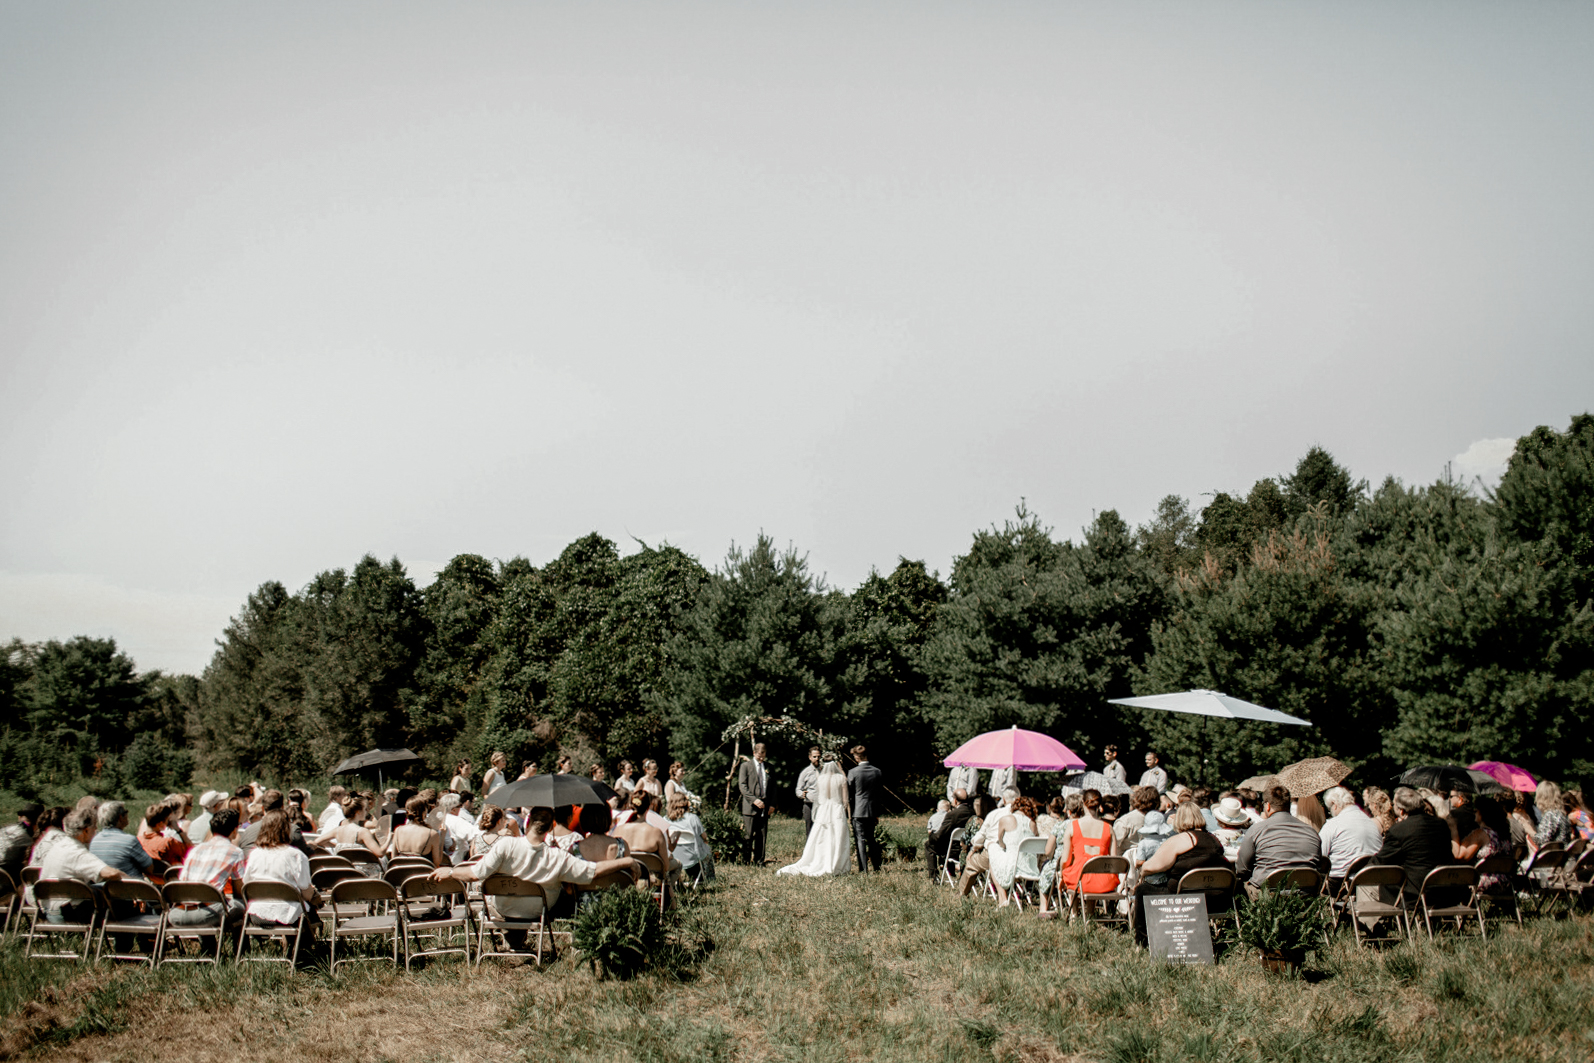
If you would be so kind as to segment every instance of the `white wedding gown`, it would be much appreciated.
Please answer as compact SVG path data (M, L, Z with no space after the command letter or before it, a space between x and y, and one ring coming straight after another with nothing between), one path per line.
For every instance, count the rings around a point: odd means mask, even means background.
M802 856L798 862L778 869L777 873L817 877L850 873L852 860L852 842L844 798L846 787L845 777L839 773L821 774L816 785L811 831L808 836Z

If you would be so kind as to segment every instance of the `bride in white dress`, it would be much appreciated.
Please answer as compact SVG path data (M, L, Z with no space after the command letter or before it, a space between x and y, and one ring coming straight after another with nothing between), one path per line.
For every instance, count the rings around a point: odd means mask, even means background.
M812 826L801 859L794 864L779 868L777 873L815 877L844 874L851 870L852 852L849 809L846 780L837 761L831 759L824 764L815 787Z

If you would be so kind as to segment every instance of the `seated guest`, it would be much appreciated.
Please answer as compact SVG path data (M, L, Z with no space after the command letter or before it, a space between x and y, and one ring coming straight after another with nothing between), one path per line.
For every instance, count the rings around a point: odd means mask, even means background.
M1392 802L1388 793L1379 787L1368 787L1363 790L1362 800L1370 817L1377 825L1381 835L1387 834L1390 828L1394 825L1395 819Z
M51 848L56 844L68 837L62 828L66 817L73 810L63 806L54 806L42 812L36 825L37 831L36 838L31 852L27 861L27 865L42 865Z
M440 796L437 809L441 814L438 826L443 834L444 851L455 865L469 859L470 841L478 831L474 819L469 817L468 806L463 803L463 795L451 792Z
M1474 860L1479 863L1496 854L1511 855L1510 828L1505 805L1491 795L1482 798L1473 806L1485 839L1474 855ZM1514 875L1508 874L1489 873L1480 875L1479 888L1487 892L1514 891Z
M1202 812L1209 832L1216 834L1220 827L1211 808L1214 803L1213 791L1204 786L1198 786L1191 789L1190 794L1190 799Z
M1066 818L1066 802L1064 797L1060 795L1051 799L1036 818L1037 829L1042 837L1051 836L1058 824ZM1103 795L1103 819L1106 819L1105 809L1109 799L1108 795Z
M1326 823L1328 814L1322 802L1314 794L1308 794L1298 799L1292 814L1297 818L1311 826L1315 830L1320 832Z
M1517 791L1509 795L1512 805L1508 814L1514 858L1525 863L1533 848L1533 842L1538 828L1536 818L1526 793Z
M257 844L257 839L265 817L274 811L284 812L284 819L289 825L289 844L308 858L311 851L299 827L292 822L287 813L285 796L281 790L271 789L263 792L258 802L258 815L252 816L251 821L246 828L241 831L237 839L239 847L247 853Z
M1375 855L1382 846L1382 835L1376 823L1356 805L1353 795L1345 787L1336 786L1325 793L1325 800L1332 817L1326 821L1319 833L1321 841L1320 853L1329 860L1329 890L1331 894L1337 893L1350 865L1362 857Z
M200 811L192 820L186 832L191 845L197 845L209 839L209 823L214 812L223 807L226 795L220 791L208 790L203 792L199 800Z
M1594 838L1594 819L1584 802L1582 790L1567 790L1564 794L1565 807L1569 822L1578 835L1586 841Z
M315 817L310 812L311 795L303 789L293 788L286 792L286 809L294 823L305 833L319 833Z
M1384 836L1383 845L1373 859L1376 864L1398 865L1407 872L1403 891L1410 902L1414 900L1428 874L1436 867L1454 863L1451 828L1433 812L1419 793L1409 787L1398 787L1393 796L1396 822ZM1386 900L1393 900L1393 891L1387 891Z
M431 880L483 881L495 874L503 874L542 886L552 909L550 915L567 914L574 909L573 892L567 894L564 887L591 884L596 877L631 868L633 862L624 858L592 862L547 844L547 836L554 822L554 809L539 806L530 810L526 837L504 837L492 846L478 864L440 867L431 874ZM537 899L528 897L491 896L487 899L490 911L498 918L531 920L541 916L541 904Z
M177 881L208 884L224 893L224 901L220 904L178 906L171 909L168 918L171 925L179 927L201 927L236 923L242 916L242 876L246 855L233 843L238 831L237 812L224 806L211 815L207 839L190 850L177 876Z
M89 850L106 863L122 872L125 879L148 880L152 873L164 874L168 867L165 863L158 865L138 839L125 832L130 820L126 805L119 801L107 801L96 811L97 829Z
M1058 874L1064 887L1070 891L1081 888L1090 893L1110 892L1118 886L1118 875L1093 872L1089 877L1082 877L1083 866L1093 857L1114 855L1120 850L1111 826L1099 818L1101 795L1096 789L1086 789L1080 794L1077 807L1071 799L1066 805L1071 818L1064 827L1055 828L1042 855L1043 864L1052 865L1054 856ZM1047 911L1046 893L1050 884L1047 875L1041 873L1042 911ZM1148 813L1145 820L1150 823L1152 813Z
M518 820L513 816L506 814L505 810L493 805L488 805L484 809L477 822L478 833L470 840L470 851L472 859L484 855L500 838L520 835Z
M1254 898L1269 875L1280 869L1300 867L1317 869L1326 868L1327 862L1321 857L1321 838L1316 830L1290 813L1290 794L1284 787L1275 785L1265 794L1264 818L1248 829L1241 840L1236 866L1238 876L1245 881L1247 892Z
M1570 844L1572 837L1572 828L1565 809L1565 804L1560 787L1555 783L1547 780L1540 783L1536 792L1534 803L1538 812L1537 828L1533 835L1531 848L1535 851L1551 846L1564 847Z
M76 881L97 889L106 881L122 879L122 873L91 853L88 847L95 833L95 812L85 809L75 809L66 816L61 830L63 837L50 848L40 870L40 881ZM66 902L52 901L42 906L41 911L50 923L84 922L93 914L94 902Z
M1477 855L1488 842L1488 835L1477 816L1475 808L1470 802L1453 809L1449 817L1455 829L1452 842L1452 855L1458 862L1477 863Z
M712 851L699 816L690 811L690 799L684 794L677 794L671 801L669 807L669 840L672 845L672 853L678 860L685 875L695 877L695 869L700 867L707 882L716 879Z
M429 806L426 798L418 794L409 799L405 806L406 822L391 831L386 851L390 855L414 855L426 857L437 867L447 862L444 852L444 840L441 832L427 825Z
M926 847L927 867L931 881L937 881L940 873L940 863L946 855L948 841L954 833L964 828L974 815L967 791L961 788L954 791L954 803L943 818L940 828L929 836Z
M177 811L174 807L164 802L148 807L137 838L139 844L149 856L167 866L180 866L189 848L185 839L172 837L164 830Z
M980 828L968 841L965 848L967 856L959 885L959 896L967 896L980 873L989 873L991 866L989 849L994 845L1005 810L1020 797L1019 791L1011 787L1003 788L1001 802L994 808L989 807L989 799L983 796L976 804L976 812L982 820Z
M258 926L292 924L305 912L321 905L321 900L312 883L309 861L305 853L292 845L289 821L286 811L280 807L264 813L256 834L254 846L247 851L242 877L245 884L257 882L277 882L289 885L300 892L301 901L253 901L247 905L247 914L251 923Z
M945 799L940 799L937 804L936 812L931 815L927 822L927 833L933 835L939 828L951 806L951 802Z
M1176 831L1172 824L1166 820L1161 812L1149 812L1139 832L1139 841L1127 855L1134 866L1142 867ZM1152 886L1164 885L1169 877L1167 872L1142 872L1141 880Z
M681 863L671 854L668 832L668 822L652 813L653 795L639 785L631 793L629 800L634 817L611 828L611 833L626 842L632 854L651 853L660 859L665 870L667 900L671 899L668 881L671 875L681 870ZM653 818L664 824L662 828L654 823Z
M612 820L612 812L607 805L583 807L580 817L580 828L586 832L574 848L573 853L590 862L600 862L606 860L617 860L628 855L628 847L626 842L608 833Z
M1217 805L1211 812L1218 826L1216 830L1211 831L1222 843L1227 848L1237 846L1241 838L1252 822L1246 812L1238 795L1233 792L1222 795Z
M1134 845L1140 828L1144 823L1146 814L1158 808L1158 794L1155 788L1150 786L1138 786L1131 789L1130 796L1131 811L1119 817L1114 826L1114 833L1120 851L1125 851Z
M337 826L322 833L315 843L315 848L336 852L342 848L361 848L374 860L379 859L384 851L372 831L364 825L366 818L366 809L364 800L356 796L347 796L339 810L340 816Z
M0 829L0 870L4 870L14 882L19 881L22 868L26 866L29 853L34 844L36 828L44 810L40 804L28 801L17 810L17 822Z
M1143 863L1141 881L1136 884L1131 904L1139 908L1141 896L1174 893L1184 875L1200 868L1228 868L1221 842L1206 829L1198 807L1191 803L1184 803L1176 808L1172 824L1177 833L1160 845L1155 853ZM1136 941L1144 946L1147 942L1145 918L1134 917ZM1160 883L1152 880L1159 875L1167 875ZM1286 809L1289 796L1281 791Z
M317 819L321 832L335 830L345 820L344 802L350 795L345 787L338 785L334 785L328 788L328 803Z

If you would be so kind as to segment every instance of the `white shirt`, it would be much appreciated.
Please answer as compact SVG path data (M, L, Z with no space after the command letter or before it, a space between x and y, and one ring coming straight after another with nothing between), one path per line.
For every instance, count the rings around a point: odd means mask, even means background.
M971 801L979 792L979 770L975 768L966 766L957 766L951 770L947 786L947 799L955 802L955 791L962 788Z
M323 835L335 829L343 823L345 818L341 805L332 801L323 811L317 821L319 833Z
M475 823L463 816L452 814L445 816L442 827L447 837L447 841L451 846L451 860L456 865L470 859L470 842L482 833Z
M1015 768L1010 767L993 769L988 781L988 792L993 796L1000 798L1005 789L1016 786L1017 773Z
M491 847L476 867L475 873L478 880L484 881L494 874L503 874L541 885L545 891L550 904L554 902L563 883L588 884L595 878L597 865L544 842L534 843L523 837L505 837ZM541 903L537 898L517 897L494 898L494 905L505 917L531 919L541 914Z
M53 845L41 865L40 880L73 881L92 886L101 883L100 871L108 865L74 837L63 834L62 839ZM53 910L59 907L59 902L50 902L49 909Z
M246 885L257 880L286 883L301 891L310 888L312 884L309 861L304 853L290 845L267 848L258 845L250 850L244 869L243 880ZM248 906L248 913L263 920L280 923L292 923L305 908L303 902L271 901L253 901Z
M1122 762L1118 759L1114 759L1106 764L1103 769L1102 773L1107 776L1121 783L1126 783L1127 778L1126 774L1126 770Z
M1169 782L1166 771L1159 766L1148 768L1142 775L1138 785L1155 787L1159 794L1166 792Z
M1351 863L1363 856L1376 854L1382 849L1382 835L1376 822L1354 805L1350 805L1328 820L1321 830L1321 854L1330 858L1330 878L1343 878Z
M701 863L712 857L712 851L703 835L703 829L699 817L694 813L686 812L677 820L669 820L666 835L672 846L674 853L685 867Z

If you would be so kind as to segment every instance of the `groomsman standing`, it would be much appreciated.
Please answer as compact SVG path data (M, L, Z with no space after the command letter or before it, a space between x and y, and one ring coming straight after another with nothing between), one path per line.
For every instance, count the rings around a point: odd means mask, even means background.
M744 827L743 858L761 866L764 862L769 810L766 800L768 793L768 779L765 764L767 753L763 742L753 746L753 759L742 763L738 770L738 783Z
M957 766L952 768L946 789L947 800L955 806L957 803L956 792L961 789L971 798L979 793L979 770L970 766Z
M817 784L821 753L819 746L812 746L808 752L809 764L800 773L795 788L796 796L801 800L805 830L805 838L812 831L813 795Z
M1121 784L1127 785L1127 775L1125 766L1118 758L1118 750L1116 745L1106 745L1104 752L1105 764L1103 768L1103 774Z
M1012 766L993 769L989 779L987 792L994 798L1000 802L1005 791L1010 788L1017 789L1017 770Z

